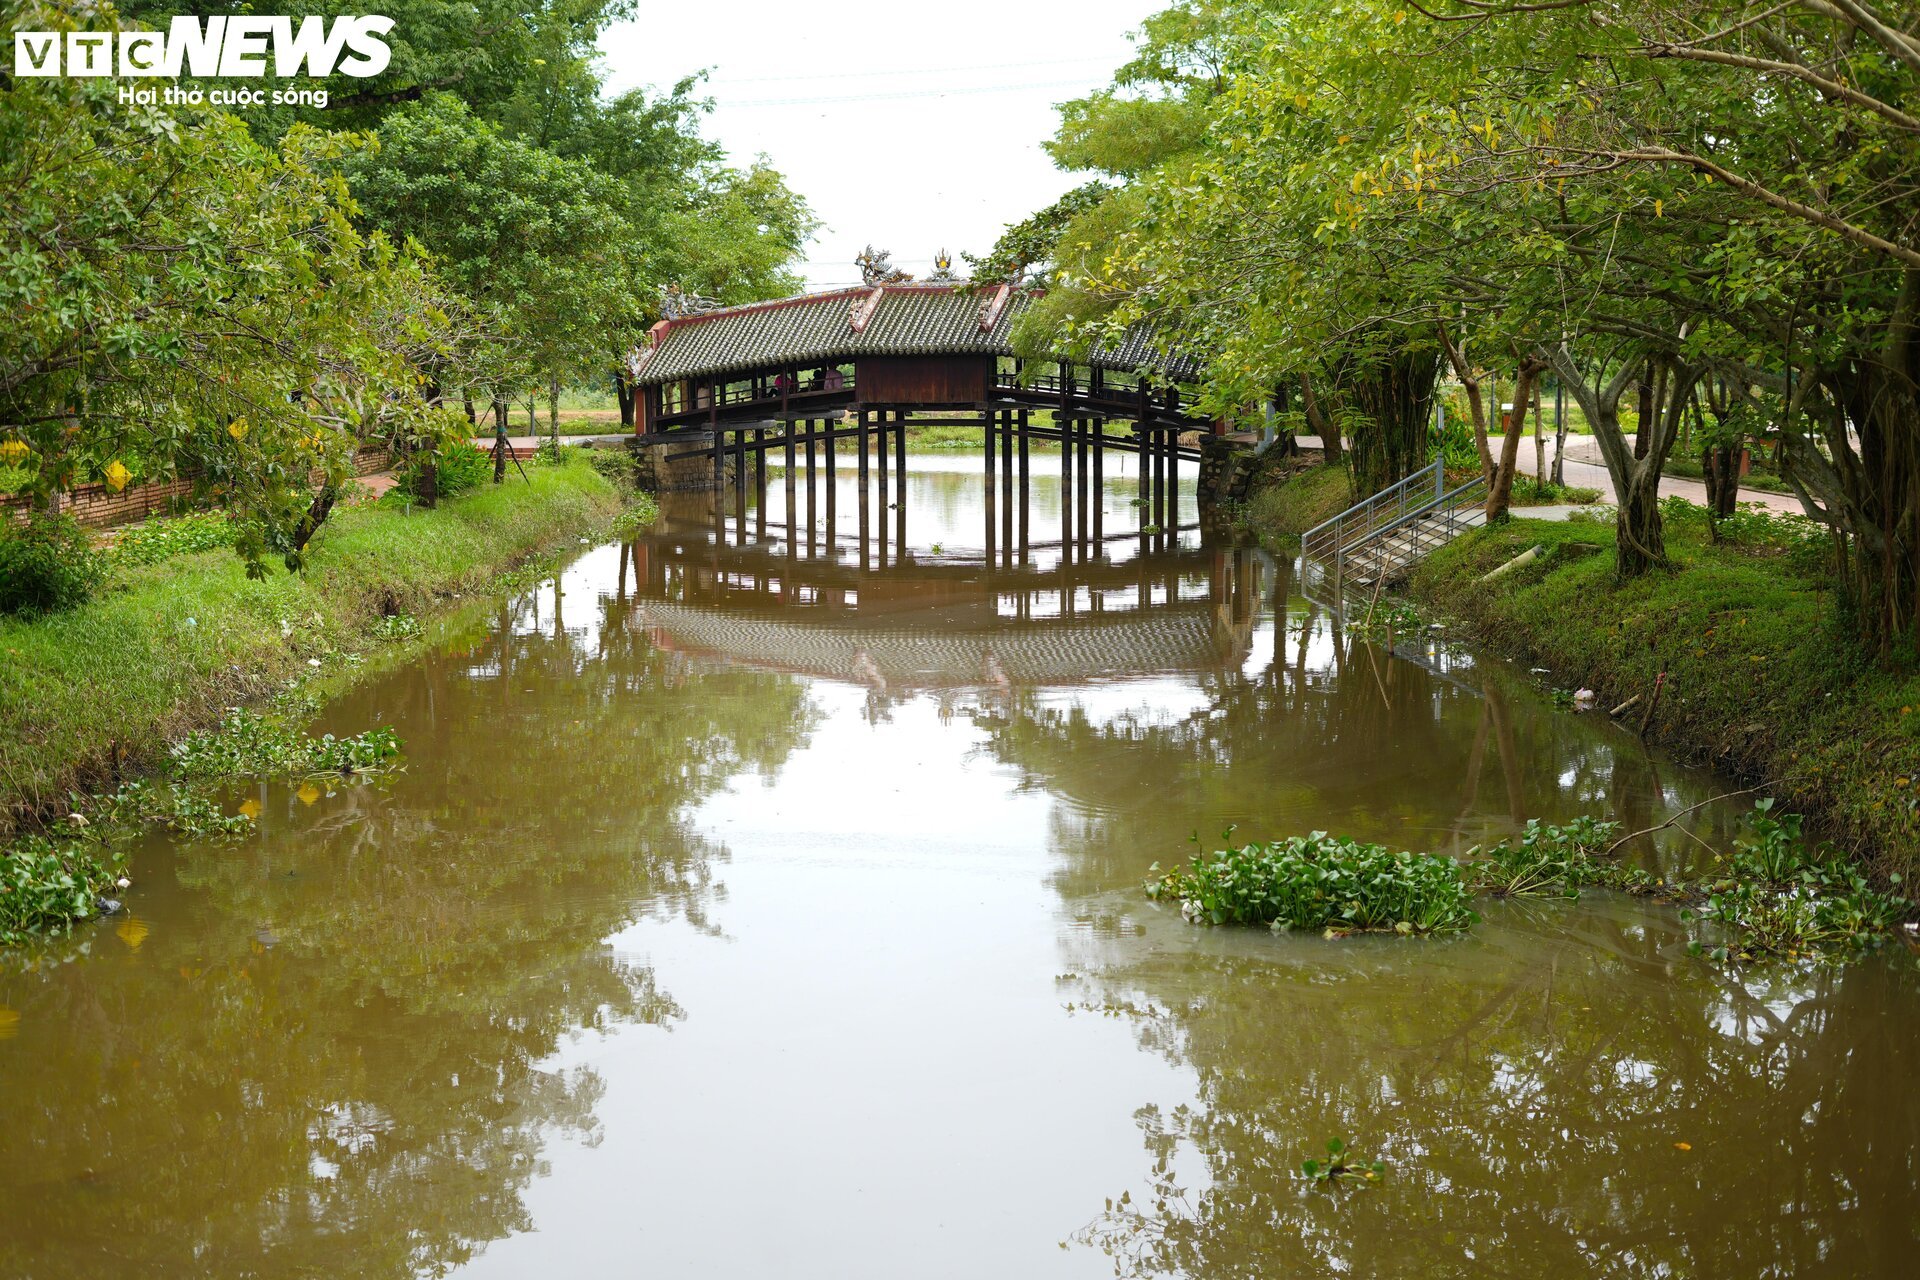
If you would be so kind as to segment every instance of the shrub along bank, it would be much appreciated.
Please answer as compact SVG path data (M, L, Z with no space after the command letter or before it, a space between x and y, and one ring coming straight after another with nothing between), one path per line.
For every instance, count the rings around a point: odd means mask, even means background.
M1559 683L1590 686L1604 708L1640 698L1622 718L1682 755L1771 789L1784 807L1802 811L1870 871L1911 881L1920 852L1920 674L1878 666L1850 636L1828 574L1828 544L1809 522L1745 512L1721 523L1717 542L1702 508L1671 500L1664 505L1670 566L1624 582L1614 572L1612 521L1515 521L1461 538L1418 567L1409 585L1414 597L1467 624L1476 641L1511 657L1552 669ZM1534 562L1487 580L1484 575L1536 545L1544 551Z
M146 564L120 564L93 599L72 609L30 617L0 617L0 835L65 812L73 793L109 790L121 777L153 767L169 743L218 721L226 707L282 690L291 676L341 667L346 656L394 638L393 618L421 613L453 594L483 589L504 571L570 536L606 527L632 499L581 457L571 456L560 465L528 467L529 481L483 486L432 511L366 505L339 510L316 540L305 572L250 580L232 550L193 551Z

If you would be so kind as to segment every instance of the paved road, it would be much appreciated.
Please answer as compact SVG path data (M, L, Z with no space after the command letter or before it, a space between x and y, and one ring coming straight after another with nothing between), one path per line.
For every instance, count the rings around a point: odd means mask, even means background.
M1598 446L1590 438L1570 436L1564 470L1566 482L1571 485L1599 489L1603 501L1612 501L1614 496L1611 478L1600 456ZM1740 501L1760 504L1770 511L1804 514L1797 497L1743 488L1738 496ZM1707 494L1704 482L1685 478L1663 476L1660 485L1660 496L1679 496L1699 505L1706 505ZM1535 453L1531 440L1522 442L1518 467L1523 474L1533 475L1535 468ZM1549 439L1544 442L1546 464L1550 474L1555 452L1554 440Z
M1603 502L1615 502L1611 478L1591 437L1570 436L1564 478L1569 485L1600 490ZM1699 505L1706 505L1707 497L1703 481L1663 475L1660 485L1661 496L1678 496ZM1770 511L1804 514L1796 497L1742 488L1739 501L1760 504ZM1533 441L1523 440L1517 470L1526 475L1534 474L1536 457ZM1555 452L1554 440L1544 440L1545 463L1550 474ZM1298 440L1302 447L1317 448L1321 445L1317 437L1301 436ZM1529 510L1528 515L1538 515L1538 510Z

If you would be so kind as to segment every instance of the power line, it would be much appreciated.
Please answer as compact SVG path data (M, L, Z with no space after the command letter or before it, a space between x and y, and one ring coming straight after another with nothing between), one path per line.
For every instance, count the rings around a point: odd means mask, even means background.
M715 86L803 81L839 80L933 73L945 74L992 70L1020 69L1047 66L1097 64L1112 65L1112 59L1104 57L1076 58L992 64L932 67L898 68L879 70L776 76L762 76L739 79L718 79L707 83Z
M722 98L715 104L718 109L830 104L998 93L1087 87L1087 81L1077 80L1001 85L927 89L854 95L728 101Z

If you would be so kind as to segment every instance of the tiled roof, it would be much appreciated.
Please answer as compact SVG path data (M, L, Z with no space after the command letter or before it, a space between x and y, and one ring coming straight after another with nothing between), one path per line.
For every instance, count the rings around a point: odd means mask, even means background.
M1020 687L1074 684L1102 678L1115 670L1146 673L1213 672L1245 658L1244 645L1217 628L1205 600L1158 607L1145 615L1134 611L1023 623L1003 620L991 628L943 632L851 620L741 614L668 601L647 600L635 615L635 624L652 629L658 642L742 664L870 684L877 681L896 689L991 685L1003 680Z
M874 289L859 287L743 306L664 321L654 327L651 350L645 353L636 381L645 384L730 373L788 363L804 364L855 359L862 355L915 355L948 354L1013 355L1009 335L1016 318L1032 300L1032 294L1016 291L984 332L981 318L989 313L992 294L963 292L950 285L905 284L882 286L877 307L863 326L855 330L855 310L872 295ZM1185 356L1168 356L1140 329L1116 347L1095 349L1091 363L1116 370L1150 369L1184 380L1198 375L1198 364Z

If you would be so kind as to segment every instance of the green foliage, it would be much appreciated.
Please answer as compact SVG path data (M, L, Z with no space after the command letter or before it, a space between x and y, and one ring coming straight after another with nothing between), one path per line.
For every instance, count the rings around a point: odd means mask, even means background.
M313 738L251 712L233 709L217 730L192 733L172 748L166 773L155 782L133 781L104 796L75 797L65 820L45 831L25 834L0 850L0 946L21 944L33 936L59 932L98 913L97 897L111 888L125 888L126 846L143 827L158 824L178 834L202 838L242 836L252 830L257 809L223 803L218 785L244 779L262 780L373 773L393 766L401 747L391 728L377 728L345 739Z
M1440 430L1430 434L1429 443L1430 457L1444 460L1447 472L1464 472L1477 473L1481 467L1477 444L1471 423L1458 416L1449 414ZM1517 477L1516 488L1521 481Z
M1920 673L1880 669L1847 630L1829 578L1774 546L1714 544L1708 538L1703 510L1668 528L1669 569L1630 580L1620 580L1606 551L1614 544L1613 514L1600 508L1594 521L1515 520L1505 527L1476 532L1434 552L1411 576L1411 593L1460 622L1482 647L1531 665L1544 665L1595 690L1603 706L1641 695L1640 715L1658 680L1663 692L1648 722L1649 737L1686 757L1743 777L1771 780L1782 805L1813 814L1862 866L1879 875L1920 873L1920 796ZM1482 576L1537 543L1548 552L1537 563L1485 583Z
M74 518L37 512L18 524L0 515L0 614L32 614L70 609L85 601L104 577L104 558L93 550L88 532Z
M634 494L632 505L615 517L612 526L612 532L616 538L628 539L656 521L660 514L657 500L651 494Z
M238 561L215 556L180 557L145 566L80 608L30 619L0 620L0 836L26 820L62 813L70 792L108 784L131 769L162 765L165 744L218 721L226 707L283 691L291 680L352 670L342 658L386 641L377 630L390 613L424 615L450 597L490 589L506 570L556 544L603 527L623 505L612 487L584 464L530 471L531 484L489 485L428 511L404 513L364 504L337 514L306 573L250 582Z
M35 835L18 841L0 852L0 947L18 945L37 935L56 932L95 913L97 898L113 889L125 866L124 852L118 846L88 839Z
M1522 475L1515 478L1511 494L1513 506L1537 506L1566 504L1581 505L1595 503L1602 496L1599 490L1588 487L1557 484L1531 476Z
M174 556L234 547L236 533L227 516L221 512L198 512L172 517L152 519L123 530L111 545L109 555L116 569L153 564Z
M1335 1137L1326 1143L1326 1158L1309 1157L1302 1161L1302 1174L1310 1183L1329 1187L1349 1184L1364 1187L1376 1184L1385 1176L1386 1163L1380 1159L1360 1160L1348 1151L1344 1140Z
M1771 958L1836 960L1880 947L1891 940L1895 927L1914 914L1914 903L1907 898L1875 889L1862 873L1830 847L1807 848L1799 814L1772 815L1773 800L1763 798L1747 818L1750 835L1736 840L1728 877L1704 887L1705 903L1694 914L1712 927L1710 940L1691 943L1691 949L1720 960L1754 961Z
M423 628L415 615L404 613L394 613L381 618L372 629L373 638L388 643L412 639L422 634Z
M1378 601L1370 603L1366 612L1349 623L1350 633L1368 641L1378 643L1389 643L1396 638L1424 630L1429 623L1414 603L1404 599L1392 599L1384 602Z
M398 756L400 744L389 729L377 729L340 740L329 734L316 738L304 735L277 721L243 708L233 708L215 730L191 733L171 748L170 772L179 780L204 781L240 777L304 777L327 773L351 774L381 768Z
M1335 933L1382 930L1426 934L1464 930L1478 918L1469 907L1470 894L1457 863L1443 856L1391 851L1383 847L1318 832L1269 844L1254 843L1195 858L1188 867L1166 872L1148 884L1149 896L1176 901L1187 919L1215 924L1267 924L1278 930L1323 928Z
M0 454L32 478L26 489L37 496L90 481L194 475L200 498L218 501L235 517L237 549L258 574L270 554L297 566L304 553L314 471L337 483L352 474L353 457L363 444L435 435L448 425L422 398L419 366L445 349L450 307L415 252L355 227L339 170L368 140L295 126L268 147L237 117L183 108L124 109L111 78L30 78L13 83L0 104L0 243L0 307L11 319L0 333ZM61 31L81 20L69 8L35 5L24 15L28 26ZM91 27L114 21L110 10L86 16Z
M1503 840L1487 849L1474 851L1483 855L1482 860L1470 864L1473 881L1477 889L1504 897L1541 896L1577 897L1582 886L1599 885L1625 889L1640 888L1651 882L1644 872L1606 859L1618 833L1620 824L1583 815L1561 826L1529 819L1519 840Z
M427 467L433 465L437 497L442 499L456 497L490 480L492 473L491 455L468 440L461 440L433 452L412 454L395 472L395 486L382 496L382 502L392 506L404 506L420 500Z

